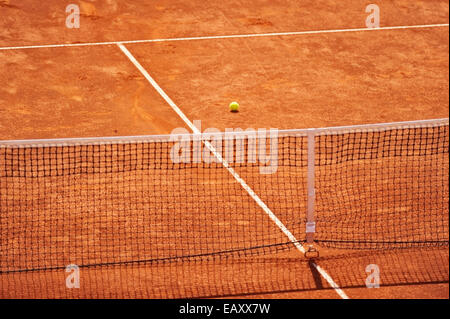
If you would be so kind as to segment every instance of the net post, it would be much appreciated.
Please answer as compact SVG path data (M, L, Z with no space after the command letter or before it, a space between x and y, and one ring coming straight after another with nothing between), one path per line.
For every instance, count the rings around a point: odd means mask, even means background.
M306 243L308 246L308 252L315 251L313 247L314 242L315 224L315 218L314 214L315 206L315 142L316 130L312 129L307 132L307 196L307 211L306 234Z

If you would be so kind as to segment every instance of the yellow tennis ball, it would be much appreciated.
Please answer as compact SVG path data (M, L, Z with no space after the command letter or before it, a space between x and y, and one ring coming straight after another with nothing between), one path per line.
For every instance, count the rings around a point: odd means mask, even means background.
M236 102L231 102L229 106L231 111L234 112L238 112L239 108L239 104Z

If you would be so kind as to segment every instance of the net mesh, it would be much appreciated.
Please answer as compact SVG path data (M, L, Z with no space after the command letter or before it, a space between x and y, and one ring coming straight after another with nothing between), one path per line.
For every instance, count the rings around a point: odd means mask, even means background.
M292 242L265 212L227 167L235 171L301 244L305 241L307 198L307 130L279 132L276 138L276 171L271 174L261 174L261 167L269 168L273 161L262 163L260 156L263 148L269 153L273 145L267 136L257 137L243 134L227 135L225 143L213 143L216 151L226 158L226 165L201 142L187 141L190 151L200 147L203 159L199 160L196 152L177 152L180 161L174 161L173 152L179 141L156 137L51 142L0 142L0 292L6 296L6 291L20 283L22 277L31 279L20 296L43 289L54 276L65 276L66 265L74 264L94 275L90 280L100 279L99 271L118 279L124 271L136 279L135 269L149 274L143 282L150 283L156 274L168 273L167 283L159 282L157 292L144 287L136 288L145 297L185 297L229 294L218 288L232 264L253 281L235 284L232 294L237 293L290 289L281 281L278 287L271 287L263 277L269 275L277 278L275 264L282 265L269 257L292 254L297 263L301 257ZM449 246L448 201L449 196L448 121L423 124L404 124L397 126L318 130L315 140L316 218L317 223L315 240L318 245L333 248L370 249L415 248L427 246ZM200 279L203 267L209 268L208 277L198 288L180 288L174 281L197 272ZM103 282L90 282L93 289L115 290ZM214 136L205 136L203 140L214 141ZM267 283L256 290L261 280Z
M318 233L315 239L324 246L338 248L384 248L405 247L422 244L427 245L448 244L449 237L448 224L449 174L448 147L448 126L437 126L433 127L404 127L378 131L364 131L330 135L325 134L317 136L316 167L316 186L318 198L316 204L317 227Z
M230 259L213 259L181 261L166 263L144 263L86 267L80 269L80 289L68 289L66 285L67 271L51 270L0 274L0 295L4 298L183 298L206 297L230 297L248 294L260 298L280 298L280 293L288 292L288 298L304 298L308 292L333 290L329 283L320 276L309 261L293 253L281 251L263 255L234 257ZM331 276L336 284L342 289L353 288L365 288L368 274L366 267L374 263L380 267L380 287L449 283L449 248L439 247L428 248L410 248L398 250L355 250L348 253L320 257L314 261Z

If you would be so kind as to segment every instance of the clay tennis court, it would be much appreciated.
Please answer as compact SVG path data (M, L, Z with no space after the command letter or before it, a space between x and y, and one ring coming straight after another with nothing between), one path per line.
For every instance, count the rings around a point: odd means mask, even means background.
M377 1L381 14L381 28L373 30L365 27L367 1L262 1L244 2L158 1L141 4L130 1L80 1L80 29L67 29L65 6L54 0L40 6L29 1L0 0L0 140L21 140L154 135L170 134L177 127L192 132L188 122L201 121L201 130L215 128L222 132L227 128L274 128L285 130L438 119L448 117L448 3L444 1ZM413 225L435 224L440 243L433 245L372 249L351 249L318 243L320 258L308 261L260 207L219 163L210 167L151 166L143 172L112 165L110 172L97 171L97 177L61 173L46 166L53 159L64 168L66 157L51 157L51 147L41 175L32 170L30 176L8 175L1 184L2 240L1 251L0 296L6 298L182 298L187 297L288 298L448 298L448 204L448 186L440 172L448 171L448 121L446 130L439 127L430 133L447 140L447 152L433 153L429 165L414 155L404 162L387 157L373 162L380 177L397 174L405 187L398 193L406 197L426 188L433 197L417 197L399 208ZM232 167L295 236L302 241L306 206L306 166L303 150L307 141L299 137L279 145L301 145L295 158L300 162L297 167L281 156L279 170L273 175L258 175L254 167ZM346 210L349 221L359 213L373 229L395 230L395 223L386 225L385 220L401 221L387 209L363 213L365 203L381 205L396 196L396 184L385 184L370 198L351 198ZM330 179L326 169L316 185L328 190L318 194L325 201L330 193L367 187L368 162L356 161L349 176L337 173ZM148 154L163 154L149 162L166 164L160 143L150 143L148 152L136 145L105 151L120 164L122 157L132 157L142 164ZM81 268L81 288L66 289L67 250L90 266ZM381 272L381 288L367 289L366 282L368 264L378 264ZM422 213L440 212L439 218L407 214L410 207L420 207ZM84 151L76 146L67 150L67 158L81 159ZM424 179L405 183L423 168L432 167ZM357 227L348 224L336 236L353 236ZM19 158L33 167L35 153L23 153ZM228 112L229 102L239 101L239 113ZM137 261L136 250L153 260ZM58 244L77 241L75 248ZM404 236L418 236L417 228ZM219 250L224 250L218 258L211 255ZM328 201L328 208L340 204ZM172 260L170 256L191 256ZM326 271L327 279L315 265ZM92 146L102 154L102 146ZM9 161L0 161L3 169ZM403 169L394 173L397 164ZM97 191L97 185L108 185ZM55 200L58 193L64 200Z

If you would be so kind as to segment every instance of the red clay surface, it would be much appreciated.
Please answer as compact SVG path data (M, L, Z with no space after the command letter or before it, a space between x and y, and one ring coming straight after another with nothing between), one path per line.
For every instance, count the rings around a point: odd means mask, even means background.
M190 120L201 120L203 128L273 128L286 129L426 119L448 117L449 105L449 50L448 27L434 28L234 39L203 40L125 45ZM67 48L0 50L0 139L20 139L155 134L169 134L175 127L187 127L116 45ZM154 1L139 5L132 1L81 1L81 30L64 28L65 7L57 0L46 1L44 5L33 1L0 0L0 47L69 43L150 39L218 35L357 28L362 28L367 14L363 9L371 1L301 1L253 1L251 5L238 1ZM432 264L438 259L443 267L423 275L419 264L413 264L407 273L417 275L415 280L391 275L392 284L378 289L343 287L350 298L448 298L448 248L436 250L435 260L428 260L420 253L414 258ZM299 253L294 251L288 258L297 272L283 272L282 277L262 280L261 287L245 282L246 274L224 264L224 273L252 293L241 298L340 298L335 292L319 285ZM393 26L448 23L448 1L377 1L381 11L381 26ZM159 271L180 295L202 295L201 278L186 278L181 267ZM127 272L131 277L129 284L120 282L109 297L121 290L127 297L147 297L142 280L149 280L144 271L135 269ZM15 290L20 297L65 297L64 287L51 286L54 276L49 274L49 287L36 287L46 292ZM410 260L412 252L394 259L379 257L381 265L391 269ZM357 258L355 264L341 266L348 273L360 272L356 286L363 285L361 271L367 263ZM276 286L277 279L295 291L255 294ZM19 284L29 276L42 276L38 274L15 274L5 282ZM240 101L240 113L229 113L227 107L232 100ZM239 297L231 284L216 295ZM0 290L1 297L11 297L11 286L4 284ZM328 273L339 278L344 271L333 271L334 264L330 261ZM155 287L153 297L174 297ZM311 288L303 291L294 288L301 284ZM257 267L246 271L266 274ZM307 274L308 278L295 280L299 274ZM87 278L96 278L95 269ZM116 269L113 278L124 270ZM324 255L337 253L323 250ZM90 295L83 291L77 297ZM194 284L200 285L197 292Z
M135 56L186 114L189 119L202 120L203 127L214 127L222 130L233 127L250 128L272 128L286 129L346 125L448 117L448 29L436 30L397 30L369 34L360 33L253 39L234 39L141 45L128 45L129 49ZM228 101L238 100L241 106L239 114L227 112Z
M367 15L364 8L373 1L361 0L331 1L327 0L305 0L300 2L295 0L254 0L251 5L239 0L222 1L218 0L207 1L157 0L149 2L139 2L127 0L79 1L82 16L81 29L65 29L64 24L66 19L65 8L66 4L56 0L47 0L44 5L31 0L0 0L1 16L0 25L2 32L0 39L0 46L33 45L85 42L133 40L232 34L239 34L356 28L364 28ZM394 26L448 23L449 3L444 0L420 0L412 2L408 0L377 0L381 13L381 26Z

